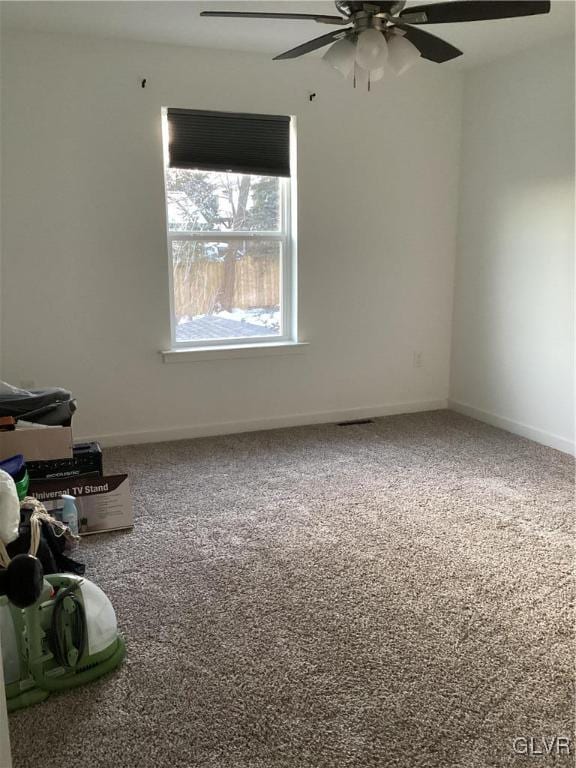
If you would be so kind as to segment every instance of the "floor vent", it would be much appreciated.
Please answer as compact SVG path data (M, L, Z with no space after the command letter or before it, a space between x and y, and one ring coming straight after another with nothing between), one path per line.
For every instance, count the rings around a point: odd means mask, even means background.
M337 426L345 427L361 425L370 424L374 423L374 420L370 418L360 419L341 422L337 423Z

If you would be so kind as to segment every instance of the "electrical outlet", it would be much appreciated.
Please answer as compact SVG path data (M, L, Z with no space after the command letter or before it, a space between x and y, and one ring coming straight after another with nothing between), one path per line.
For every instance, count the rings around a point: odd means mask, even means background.
M413 357L413 366L416 368L422 368L423 366L423 353L421 352L414 352Z

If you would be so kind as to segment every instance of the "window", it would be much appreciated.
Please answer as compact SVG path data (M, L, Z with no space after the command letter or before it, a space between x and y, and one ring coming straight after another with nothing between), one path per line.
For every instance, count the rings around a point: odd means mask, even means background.
M174 349L227 345L266 344L295 340L293 282L293 244L291 214L292 186L290 176L290 118L254 115L237 115L181 110L164 110L165 179L171 300L172 345Z

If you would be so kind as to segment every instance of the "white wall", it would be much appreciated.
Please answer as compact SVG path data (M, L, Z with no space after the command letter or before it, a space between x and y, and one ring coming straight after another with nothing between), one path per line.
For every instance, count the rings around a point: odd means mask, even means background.
M7 768L12 766L6 700L5 696L0 693L0 766ZM2 253L2 230L1 205L0 208L0 294L1 292L1 275ZM0 662L0 692L4 691L4 681L3 666ZM0 327L0 380L2 375L1 368L1 361L2 357L1 350L1 325ZM2 90L0 85L0 113L2 113ZM0 84L2 81L2 76L1 57L0 60ZM0 122L0 147L1 145L1 120ZM1 177L1 152L0 154L0 179ZM0 645L0 660L2 655L2 650ZM0 37L1 35L1 16L0 18Z
M4 69L2 206L4 219L4 264L2 300L4 377L18 385L22 381L69 386L79 399L76 435L105 437L112 443L288 423L301 423L355 413L381 413L444 405L448 395L450 334L461 108L461 82L459 74L425 62L401 79L391 79L369 93L354 90L317 60L275 64L263 55L223 53L140 43L13 34L3 40ZM304 355L165 365L158 352L169 345L168 294L160 123L160 106L295 114L298 118L300 335L311 344ZM414 351L423 352L423 368L413 367ZM145 91L138 86L141 76L149 79Z
M451 396L454 406L472 415L566 451L573 450L574 436L574 37L474 70L466 76L464 109L459 234L453 333Z
M1 118L2 112L2 97L3 91L2 84L3 80L2 63L2 57L0 54L0 182L2 177L2 122ZM0 188L0 308L1 310L1 298L2 260L2 245L3 241L2 234L2 216L1 193L1 185ZM0 310L0 381L2 378L2 328L1 324L2 314ZM0 6L0 50L1 52L1 47L3 28L3 20Z

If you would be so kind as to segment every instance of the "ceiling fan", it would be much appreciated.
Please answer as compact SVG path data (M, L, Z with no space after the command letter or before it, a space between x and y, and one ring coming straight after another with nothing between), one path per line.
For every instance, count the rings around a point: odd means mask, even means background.
M449 43L421 29L420 25L467 22L510 18L550 13L551 0L455 0L405 8L407 0L336 0L335 4L339 15L229 11L203 11L200 15L206 17L291 20L306 20L339 27L337 29L277 55L274 60L294 59L331 44L331 46L323 58L346 77L358 67L368 73L368 82L380 79L384 73L384 64L388 64L396 74L402 74L420 57L439 63L445 62L462 55L462 51Z

